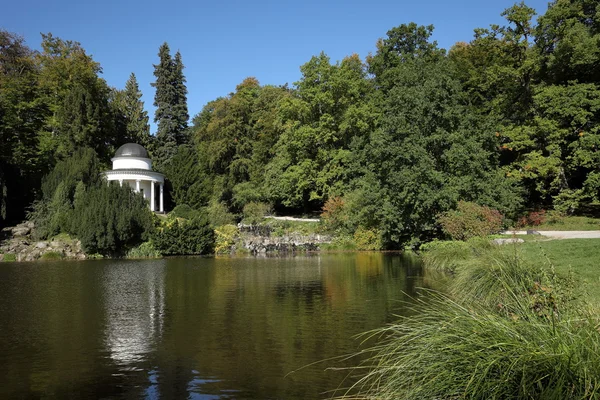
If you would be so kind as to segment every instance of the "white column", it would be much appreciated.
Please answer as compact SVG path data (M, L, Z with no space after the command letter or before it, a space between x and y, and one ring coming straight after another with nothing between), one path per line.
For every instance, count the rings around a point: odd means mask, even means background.
M164 184L162 182L160 185L160 207L159 209L161 213L164 213L164 209L163 192L163 188Z
M136 180L136 193L139 193L140 191L140 180Z
M153 211L154 211L155 205L155 182L153 181L150 182L151 187L150 200L150 210Z
M121 188L123 185L123 180L121 179L119 181L120 183Z

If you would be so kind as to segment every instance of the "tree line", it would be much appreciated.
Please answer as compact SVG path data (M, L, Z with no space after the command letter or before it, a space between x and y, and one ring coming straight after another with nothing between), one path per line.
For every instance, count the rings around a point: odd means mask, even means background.
M211 101L188 123L187 94L181 54L171 57L167 43L161 46L155 72L156 135L150 135L139 89L133 73L123 92L109 87L100 77L101 67L76 43L43 35L42 52L31 51L19 37L4 31L0 33L0 198L2 221L21 218L27 205L40 196L40 178L77 148L90 147L104 163L118 145L131 141L147 146L159 170L168 176L173 204L240 215L246 206L263 203L282 213L325 213L331 229L348 233L367 230L376 233L385 247L395 248L428 240L442 234L436 217L467 201L490 207L513 219L528 211L545 208L569 214L594 211L600 192L599 122L600 114L600 7L595 0L554 0L535 23L535 11L522 2L504 11L505 24L475 29L473 40L442 50L432 38L433 27L408 23L391 29L376 44L376 51L364 60L353 54L335 63L323 52L300 67L301 77L292 87L263 85L253 78L244 79L231 94Z

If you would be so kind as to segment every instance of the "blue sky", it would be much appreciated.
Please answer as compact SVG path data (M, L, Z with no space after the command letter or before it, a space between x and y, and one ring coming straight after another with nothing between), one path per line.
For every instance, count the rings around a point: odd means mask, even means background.
M63 39L78 41L102 66L104 79L112 86L122 89L131 71L137 76L151 120L154 114L153 100L154 90L149 84L154 80L152 65L158 63L158 48L164 41L168 42L173 52L181 50L187 81L190 116L197 114L207 102L230 93L245 77L254 76L263 84L292 84L300 78L299 67L323 50L334 62L354 52L364 58L370 52L374 52L377 39L385 36L388 30L403 23L414 22L424 25L434 24L434 38L441 47L448 48L458 41L471 41L474 28L504 23L499 13L516 2L508 0L367 0L245 1L217 0L209 1L139 1L116 0L96 1L6 0L2 6L0 27L23 36L30 47L39 49L40 33L50 32ZM527 4L543 15L547 8L548 0L528 0Z

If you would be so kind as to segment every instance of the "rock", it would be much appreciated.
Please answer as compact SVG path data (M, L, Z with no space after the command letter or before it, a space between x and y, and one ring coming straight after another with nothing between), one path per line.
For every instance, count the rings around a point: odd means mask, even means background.
M528 230L526 231L527 235L540 235L542 234L534 230Z
M496 239L492 240L492 243L495 244L499 245L515 243L523 243L524 241L523 239L519 238L509 238L505 239L499 238L500 239Z
M47 242L43 242L44 241L40 242L37 242L35 245L36 248L40 249L44 249L48 247L48 246Z
M21 225L15 226L17 227L12 228L12 235L17 237L21 236L25 236L29 234L31 232L31 228Z

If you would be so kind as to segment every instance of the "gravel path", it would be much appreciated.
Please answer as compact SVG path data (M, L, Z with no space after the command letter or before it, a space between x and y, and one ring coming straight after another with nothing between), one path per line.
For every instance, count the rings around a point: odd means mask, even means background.
M594 231L534 231L543 236L555 239L567 239L600 238L600 230ZM515 234L519 235L523 235L527 234L527 231L506 231L502 234L509 235Z
M280 217L272 216L267 216L264 218L268 218L278 220L294 221L307 222L319 222L320 220L321 219L315 218L300 218L284 216Z

